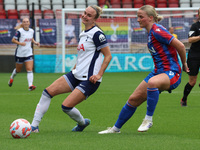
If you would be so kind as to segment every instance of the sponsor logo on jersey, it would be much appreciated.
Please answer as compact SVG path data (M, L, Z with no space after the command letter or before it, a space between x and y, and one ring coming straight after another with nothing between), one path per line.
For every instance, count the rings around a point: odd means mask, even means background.
M152 46L151 49L149 48L150 53L156 53L156 52Z
M32 38L28 38L23 41L25 42L31 42L32 40Z
M79 45L78 44L77 50L79 51L83 50L81 51L85 51L84 46L83 44Z
M102 42L106 41L106 39L104 35L102 34L100 34L99 37L100 42Z

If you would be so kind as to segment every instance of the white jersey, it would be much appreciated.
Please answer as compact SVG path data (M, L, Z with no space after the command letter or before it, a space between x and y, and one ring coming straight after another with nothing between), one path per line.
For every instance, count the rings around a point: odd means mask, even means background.
M27 57L33 55L32 49L31 45L34 33L34 30L30 28L27 31L22 28L21 28L18 30L17 31L14 37L14 38L20 42L21 43L25 42L27 44L24 46L18 45L16 51L16 56L19 57Z
M94 26L94 27L88 30L83 31L80 35L79 37L80 39L79 44L77 48L78 53L76 67L72 72L77 79L80 80L89 80L90 76L95 75L97 75L101 67L103 58L103 55L100 50L101 49L107 46L108 46L107 40L103 32L96 26ZM97 81L100 82L101 82L102 78Z
M75 26L71 25L65 25L65 34L69 37L74 37Z

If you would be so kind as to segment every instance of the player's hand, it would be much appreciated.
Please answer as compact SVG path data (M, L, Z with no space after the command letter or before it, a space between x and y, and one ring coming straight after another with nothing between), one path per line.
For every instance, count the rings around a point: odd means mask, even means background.
M35 42L35 46L36 44L39 48L40 47L40 43L39 42Z
M90 77L89 80L91 82L94 84L102 77L99 75L94 75Z
M24 46L27 44L24 42L19 45Z
M183 71L187 72L186 73L190 72L189 67L188 69L187 63L184 63L182 69L183 67Z

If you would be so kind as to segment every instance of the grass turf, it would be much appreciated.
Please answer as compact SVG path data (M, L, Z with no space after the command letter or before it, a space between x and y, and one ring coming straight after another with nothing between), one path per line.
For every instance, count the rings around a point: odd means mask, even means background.
M5 150L17 149L39 150L72 149L93 150L128 150L132 149L139 150L170 150L195 150L200 148L200 133L199 122L200 110L199 112L200 104L199 98L200 96L200 88L196 85L189 96L188 101L188 107L181 107L180 102L185 84L188 82L188 77L184 72L182 78L182 84L170 94L163 92L160 96L158 104L153 118L154 124L152 128L147 133L138 133L137 129L142 122L146 112L146 103L140 106L132 117L121 129L121 134L98 135L98 131L105 130L108 126L113 126L117 119L119 113L126 102L129 96L149 72L134 72L130 73L104 73L103 81L96 93L94 94L85 101L77 106L85 118L91 118L91 125L86 128L83 132L79 133L71 132L71 129L77 124L66 115L66 114L62 112L61 107L62 102L68 94L65 94L57 96L52 99L51 104L40 125L40 133L38 134L33 133L26 139L13 139L9 132L9 125L16 119L21 118L25 118L31 123L36 106L40 98L42 91L56 79L63 74L34 74L34 83L37 87L35 91L28 91L26 73L21 73L16 76L12 88L7 85L10 74L4 73L0 73L0 116L1 120L0 127L0 149Z

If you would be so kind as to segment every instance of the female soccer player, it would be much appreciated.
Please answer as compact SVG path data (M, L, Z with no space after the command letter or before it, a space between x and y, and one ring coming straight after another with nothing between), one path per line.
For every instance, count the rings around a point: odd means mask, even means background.
M147 100L147 110L146 115L141 125L138 129L139 132L147 131L153 124L152 118L159 98L159 93L165 90L170 91L176 88L180 84L181 80L181 68L178 62L177 51L180 56L184 71L188 70L186 62L186 53L184 45L177 39L172 36L167 30L167 29L156 23L163 18L157 14L154 7L147 5L143 5L138 11L138 17L137 21L139 22L141 28L145 28L148 33L148 42L147 46L152 56L154 63L155 69L142 81L129 98L127 102L120 112L118 119L113 127L109 128L106 130L99 132L99 134L114 133L120 133L120 129L123 125L125 123L129 120L134 113L138 106L140 106L143 102Z
M70 72L64 75L55 81L48 87L43 91L42 95L38 104L37 105L36 109L32 123L32 132L40 132L38 127L41 120L44 115L48 109L51 101L51 98L55 96L63 93L67 93L71 92L63 102L62 105L62 110L72 119L77 122L77 126L75 126L71 131L83 131L84 128L90 124L90 120L83 117L79 111L75 106L80 103L87 98L97 90L102 80L102 76L108 65L111 59L111 54L110 49L108 45L107 40L104 34L100 28L96 26L96 21L99 17L102 12L101 8L95 5L87 7L81 17L83 23L86 29L80 33L80 39L77 50L78 50L77 62L73 70ZM104 59L102 58L104 54Z
M17 73L21 72L21 71L23 64L24 63L25 63L27 74L28 85L29 87L28 89L31 91L35 89L37 87L33 85L33 54L31 45L32 41L35 45L40 46L40 43L36 42L33 37L34 33L34 30L30 28L29 29L30 23L30 22L28 18L24 18L21 25L20 26L22 27L17 30L15 36L12 38L12 42L18 45L17 46L17 47L15 55L16 67L13 71L9 81L8 84L11 87L13 83L14 77L15 77Z
M195 85L197 80L198 72L199 74L200 62L200 8L198 11L198 18L196 23L192 24L192 25L189 32L189 37L188 39L189 43L192 43L188 54L187 63L190 70L189 74L188 72L189 77L189 81L185 86L182 99L181 100L181 106L187 106L187 98L192 89ZM199 85L200 87L200 84Z

